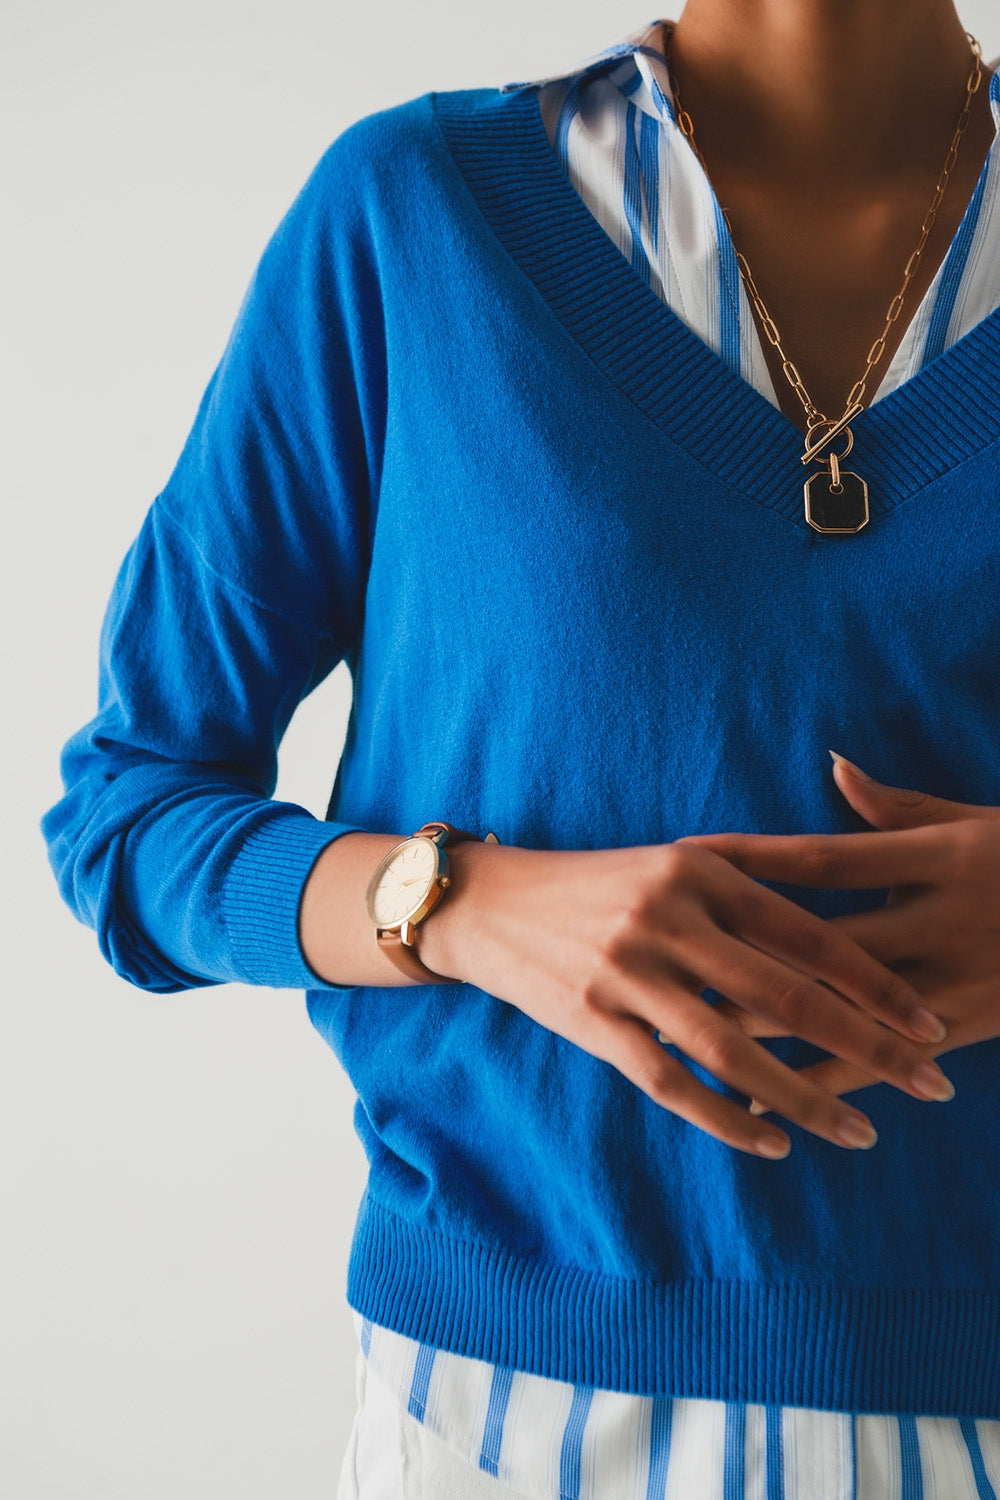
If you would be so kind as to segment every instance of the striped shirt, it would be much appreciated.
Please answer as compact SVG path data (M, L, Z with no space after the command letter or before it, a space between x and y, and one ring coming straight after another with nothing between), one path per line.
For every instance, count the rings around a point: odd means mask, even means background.
M630 1394L576 1387L426 1347L358 1317L359 1341L370 1370L406 1411L482 1471L534 1500L877 1500L1000 1500L1000 1422L952 1418L857 1414ZM677 125L662 48L661 20L563 75L506 88L535 88L550 143L575 189L636 272L731 369L777 406L777 397L723 216L711 184ZM910 323L872 401L879 399L916 374L1000 304L1000 147L995 142L948 253ZM1000 70L988 65L990 109L1000 131Z

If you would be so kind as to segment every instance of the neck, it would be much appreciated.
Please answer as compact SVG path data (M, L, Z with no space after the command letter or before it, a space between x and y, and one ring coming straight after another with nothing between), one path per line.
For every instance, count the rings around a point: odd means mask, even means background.
M820 193L846 183L875 183L937 159L957 124L972 60L970 46L952 0L687 0L674 32L671 55L684 106L692 115L704 155L746 175L766 164L767 176L811 185ZM985 80L976 99L976 109L987 108Z

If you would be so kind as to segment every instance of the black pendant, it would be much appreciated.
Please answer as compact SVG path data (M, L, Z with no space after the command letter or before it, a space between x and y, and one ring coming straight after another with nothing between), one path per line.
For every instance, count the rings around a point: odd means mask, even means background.
M812 528L819 532L847 534L859 532L869 521L868 490L866 482L853 472L839 470L839 486L834 486L832 473L825 471L816 472L805 484L805 519Z

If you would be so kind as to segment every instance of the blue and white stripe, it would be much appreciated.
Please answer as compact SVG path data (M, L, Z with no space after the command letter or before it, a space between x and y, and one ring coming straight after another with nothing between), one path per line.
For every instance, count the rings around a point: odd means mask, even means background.
M359 1341L371 1372L395 1397L402 1410L467 1458L472 1466L532 1500L853 1500L1000 1500L1000 1423L961 1419L855 1414L668 1398L650 1398L572 1386L431 1349L358 1318ZM536 87L549 140L577 192L638 274L735 372L777 406L777 398L719 204L705 174L676 123L657 22L565 75L509 88ZM1000 148L994 144L954 241L872 399L878 400L923 368L1000 304ZM994 119L1000 131L1000 74L991 63L989 96Z
M777 396L738 267L732 241L712 186L677 124L658 21L564 76L510 87L537 87L542 118L559 159L579 195L636 271L663 300L737 373L776 406ZM950 250L908 326L901 343L871 400L878 400L923 368L1000 305L1000 150L994 144ZM990 108L1000 131L1000 75L995 63L988 64Z
M357 1318L359 1335L370 1373L402 1409L482 1473L530 1500L795 1500L997 1500L1000 1495L1000 1423L954 1418L866 1415L663 1397L643 1397L568 1385L428 1348Z

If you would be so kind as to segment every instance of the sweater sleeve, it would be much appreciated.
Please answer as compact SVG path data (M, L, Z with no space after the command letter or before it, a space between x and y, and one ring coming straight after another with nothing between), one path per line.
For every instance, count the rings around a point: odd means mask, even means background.
M274 801L278 745L296 706L350 650L361 630L372 509L384 432L385 378L380 296L359 185L366 173L351 139L355 126L327 152L267 246L172 477L150 508L117 576L101 634L98 712L65 746L61 763L65 792L41 823L62 895L80 920L95 928L102 952L118 973L141 988L164 992L232 980L278 987L329 987L307 965L298 939L300 893L316 857L329 842L356 825L320 821L298 806Z

